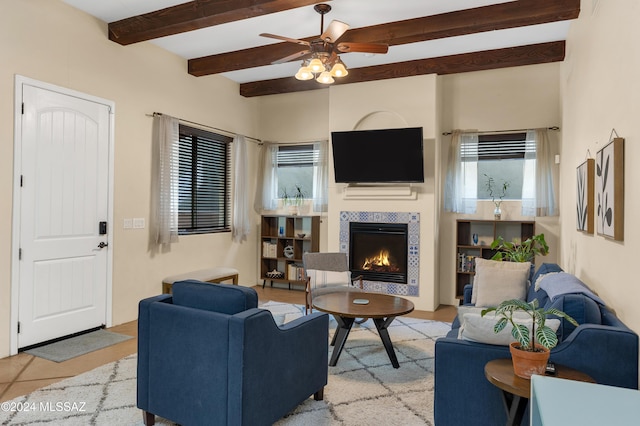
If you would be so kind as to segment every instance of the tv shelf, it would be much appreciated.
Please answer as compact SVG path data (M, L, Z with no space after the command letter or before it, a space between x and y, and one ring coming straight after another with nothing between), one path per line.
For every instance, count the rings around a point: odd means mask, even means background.
M302 255L306 252L319 252L319 238L320 216L262 215L261 220L261 233L260 242L261 246L260 277L263 281L263 289L268 280L272 287L274 282L287 283L290 290L292 284L304 285L305 281L302 265ZM273 271L279 272L281 276L270 276Z
M500 235L508 242L518 238L523 241L535 235L535 222L531 221L473 220L457 220L456 235L456 290L455 294L457 299L462 299L465 285L473 283L473 278L475 274L473 258L478 257L490 260L497 251L490 248L491 243ZM474 233L478 235L478 242L474 244L473 237Z

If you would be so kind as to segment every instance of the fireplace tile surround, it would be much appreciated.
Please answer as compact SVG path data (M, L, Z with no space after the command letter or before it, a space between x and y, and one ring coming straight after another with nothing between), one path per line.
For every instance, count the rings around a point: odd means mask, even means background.
M403 284L364 280L364 290L402 296L419 296L419 274L420 222L420 214L416 212L382 212L360 211L340 211L340 234L339 238L340 252L349 254L349 222L377 223L407 223L408 239L407 255L408 257L407 284Z

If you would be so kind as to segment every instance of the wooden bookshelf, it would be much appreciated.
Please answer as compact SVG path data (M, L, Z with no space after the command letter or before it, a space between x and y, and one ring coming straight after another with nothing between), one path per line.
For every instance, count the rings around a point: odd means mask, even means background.
M302 255L306 252L315 252L319 251L320 216L295 216L273 215L262 215L261 220L261 246L260 277L263 281L263 288L268 280L272 287L274 282L288 283L289 287L293 284L305 284L304 273L302 266ZM271 271L280 272L282 276L277 278L268 276Z

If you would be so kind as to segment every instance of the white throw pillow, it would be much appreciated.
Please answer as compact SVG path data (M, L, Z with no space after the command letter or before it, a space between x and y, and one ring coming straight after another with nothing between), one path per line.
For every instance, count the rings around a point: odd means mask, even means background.
M478 306L496 306L504 300L515 299L525 300L529 275L531 267L531 262L511 262L495 261L478 258L476 258L476 270L472 295L472 303Z
M459 331L458 338L481 343L506 346L515 341L511 333L513 326L509 323L500 333L495 333L493 328L497 320L495 312L489 312L483 318L480 313L470 312L463 314ZM531 330L532 321L528 314L520 312L514 312L514 323L526 325ZM556 319L547 319L544 324L556 332L560 325L560 320Z
M349 271L338 272L334 271L316 270L310 269L306 271L307 275L310 279L310 285L312 289L330 286L346 286L351 285L351 272Z

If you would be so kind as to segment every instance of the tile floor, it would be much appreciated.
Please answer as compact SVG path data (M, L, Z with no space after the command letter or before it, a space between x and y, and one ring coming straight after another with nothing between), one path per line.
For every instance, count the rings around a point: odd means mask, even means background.
M0 359L0 402L10 400L61 380L77 375L136 352L137 348L137 339L130 339L124 342L59 363L47 360L23 353L10 357ZM256 286L260 302L275 301L287 303L304 304L304 293L300 291L266 287ZM441 306L435 312L415 311L408 316L425 319L451 322L455 316L457 311L455 306ZM133 321L109 328L111 331L137 337L137 321Z

